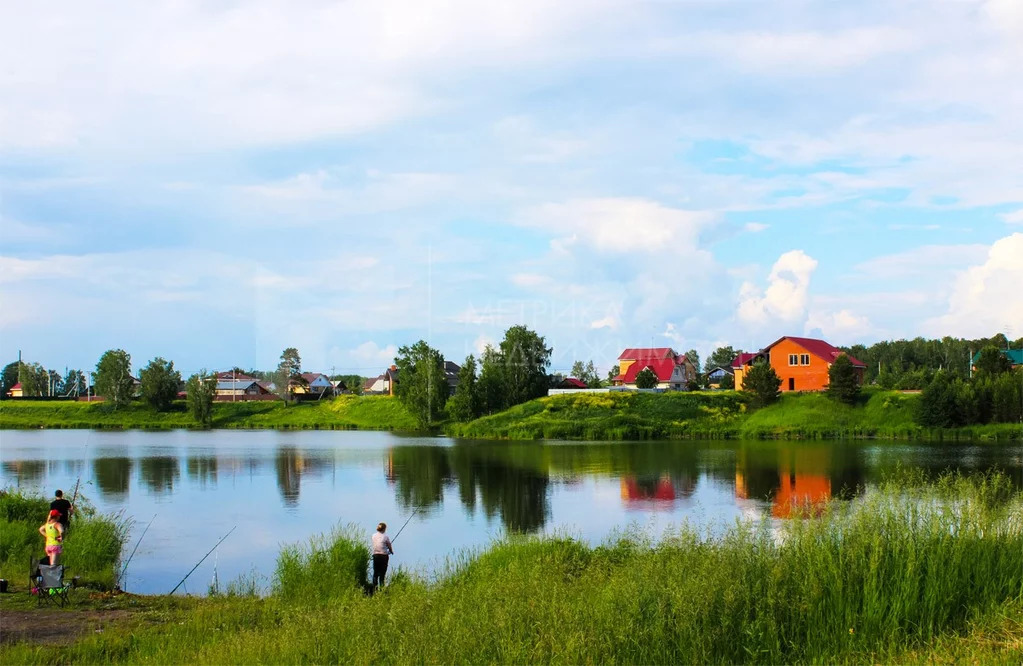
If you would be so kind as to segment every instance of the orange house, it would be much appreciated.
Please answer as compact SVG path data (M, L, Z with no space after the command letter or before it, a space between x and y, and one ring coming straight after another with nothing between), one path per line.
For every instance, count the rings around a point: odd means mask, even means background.
M743 361L741 365L735 368L735 386L740 389L745 374L756 361L765 360L770 364L782 381L781 391L819 391L827 388L829 381L828 372L832 363L843 351L820 339L785 336ZM866 366L856 358L849 356L855 370L859 383L863 384L863 377Z

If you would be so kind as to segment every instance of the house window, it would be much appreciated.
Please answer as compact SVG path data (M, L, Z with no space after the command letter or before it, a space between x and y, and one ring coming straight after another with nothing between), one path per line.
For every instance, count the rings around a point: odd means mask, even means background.
M807 354L803 354L801 355L800 356L800 365L809 365L810 363L810 356Z
M797 365L797 355L795 354L790 354L788 358L789 358L789 366L793 366Z

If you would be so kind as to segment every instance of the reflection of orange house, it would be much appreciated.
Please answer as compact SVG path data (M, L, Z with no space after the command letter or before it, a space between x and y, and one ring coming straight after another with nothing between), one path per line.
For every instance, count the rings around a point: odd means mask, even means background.
M663 476L654 482L642 482L631 476L623 476L620 481L621 498L627 503L656 501L671 502L675 500L677 496L673 482L669 477Z
M794 473L787 475L783 472L780 477L780 485L772 503L772 516L779 518L788 518L795 512L809 510L816 513L823 509L823 505L831 498L831 482L827 476L816 474L800 474Z
M844 352L822 340L789 336L785 336L758 352L742 359L735 369L735 383L737 388L741 387L745 373L757 361L763 359L767 361L782 380L781 391L817 391L825 389L829 382L828 370L837 357ZM865 364L853 357L849 356L857 375L859 383L862 384Z

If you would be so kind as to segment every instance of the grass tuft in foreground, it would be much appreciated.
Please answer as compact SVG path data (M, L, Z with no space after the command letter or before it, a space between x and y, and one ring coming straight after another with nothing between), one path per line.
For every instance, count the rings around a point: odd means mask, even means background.
M341 531L310 548L282 552L275 593L266 598L212 598L159 624L96 634L66 648L15 646L0 649L4 662L371 663L387 662L500 663L772 663L913 661L953 654L960 659L1018 662L1023 594L1023 493L998 474L974 479L948 475L933 485L911 475L891 482L850 503L834 503L824 511L781 523L738 523L716 537L684 526L655 541L628 533L595 548L568 538L506 540L452 559L446 571L433 582L398 575L387 589L368 598L357 583L367 559L364 535ZM321 600L311 603L304 590L323 585Z

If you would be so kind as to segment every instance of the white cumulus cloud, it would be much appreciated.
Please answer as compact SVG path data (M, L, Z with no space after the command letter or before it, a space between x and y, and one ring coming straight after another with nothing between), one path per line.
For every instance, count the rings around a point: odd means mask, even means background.
M809 286L811 277L818 265L817 261L801 250L792 250L781 255L773 266L768 278L767 288L762 288L751 282L744 282L740 292L740 300L737 314L740 320L749 324L763 324L773 321L792 324L802 321L806 313Z

